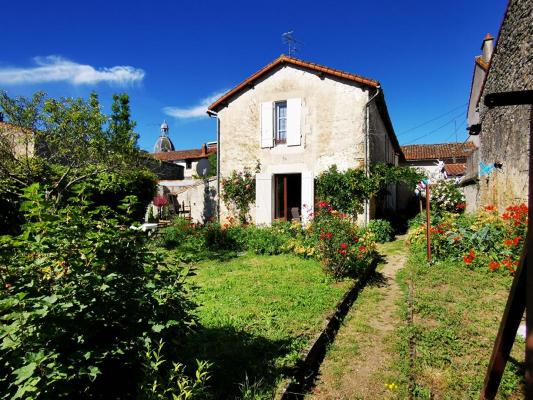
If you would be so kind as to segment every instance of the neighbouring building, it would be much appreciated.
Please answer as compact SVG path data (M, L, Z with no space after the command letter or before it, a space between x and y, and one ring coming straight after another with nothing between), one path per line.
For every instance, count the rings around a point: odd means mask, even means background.
M467 158L476 148L475 143L468 142L462 143L422 144L401 146L406 161L405 165L425 171L427 176L437 178L437 175L445 173L446 177L453 178L461 177L465 174L466 168L466 162Z
M466 167L467 159L476 148L474 143L468 141L464 143L451 143L429 144L406 145L401 147L405 158L405 165L414 168L424 171L427 177L433 180L437 180L445 178L458 180L462 180L466 172ZM418 210L419 205L413 188L408 188L402 185L399 194L398 208L405 211L408 216L414 215Z
M527 203L528 183L528 161L529 137L531 130L531 105L519 105L489 109L484 104L485 95L493 93L529 90L533 90L533 7L530 0L510 0L498 35L497 42L492 52L492 38L488 35L483 42L483 65L487 67L474 73L469 108L468 122L470 134L478 137L473 140L478 142L479 150L470 156L467 163L467 172L464 182L464 188L468 212L488 204L494 204L501 211L511 204Z
M197 175L196 168L197 164L200 160L204 159L217 152L217 146L216 142L204 143L200 149L176 150L173 143L168 135L169 129L168 125L165 120L162 124L160 129L161 133L155 144L153 156L158 160L169 162L183 166L184 170L184 179L191 179Z
M220 177L228 177L233 170L255 169L259 164L259 171L256 175L256 196L255 207L250 211L252 221L258 224L268 224L277 219L289 220L295 215L299 215L305 221L313 211L315 202L314 189L314 178L334 164L341 170L358 167L364 167L377 162L385 162L397 165L402 155L387 109L383 92L378 81L313 63L282 55L229 91L209 106L208 113L218 117ZM396 210L396 187L391 187L385 202L381 204L372 203L365 206L365 212L359 220L365 222L385 209ZM231 214L225 204L220 203L220 216L223 221Z
M152 156L163 165L172 165L180 169L181 173L180 177L165 177L160 175L158 180L159 194L167 197L172 212L190 217L193 222L205 222L215 217L216 211L216 197L217 189L216 178L198 179L197 170L198 162L218 152L216 142L212 142L202 145L201 149L175 150L175 146L169 136L169 127L165 120L160 126L160 135L156 142Z
M9 153L9 155L17 158L24 157L33 157L35 150L35 141L33 133L20 127L3 121L3 113L0 112L0 140L2 141L0 149ZM6 153L3 157L8 156Z

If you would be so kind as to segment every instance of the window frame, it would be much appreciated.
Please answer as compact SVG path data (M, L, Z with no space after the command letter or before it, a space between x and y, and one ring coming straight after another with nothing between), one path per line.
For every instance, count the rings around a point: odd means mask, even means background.
M286 144L287 142L287 131L288 113L288 109L287 100L278 101L274 102L274 110L273 114L274 118L274 123L273 125L274 129L273 136L275 145ZM284 105L285 111L285 116L280 119L279 112L279 108ZM285 129L282 131L279 128L281 119L285 119ZM284 133L284 137L280 137L280 132Z

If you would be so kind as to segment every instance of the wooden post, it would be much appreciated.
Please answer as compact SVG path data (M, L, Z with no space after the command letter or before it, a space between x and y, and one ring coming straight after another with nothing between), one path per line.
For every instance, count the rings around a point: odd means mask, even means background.
M430 215L430 186L428 182L426 185L426 223L427 227L426 231L427 243L427 258L428 262L431 262L431 236Z
M481 394L481 400L491 400L495 398L504 371L505 365L508 360L520 321L525 308L527 332L525 351L525 369L526 399L533 399L533 263L531 259L531 252L533 245L533 179L532 175L533 167L533 105L530 112L529 163L528 175L529 179L528 202L528 232L522 253L519 266L516 272L494 345ZM533 104L533 90L487 94L483 102L490 108L503 106Z
M423 213L423 205L421 193L420 192L418 196L419 198L419 204L420 214L422 217Z
M532 173L533 169L533 115L533 104L530 107L530 126L529 149L529 165L528 212L528 237L526 245L526 252L530 255L525 263L526 273L526 333L525 366L526 398L533 399L533 263L531 255L533 250L532 248L533 244L533 177Z

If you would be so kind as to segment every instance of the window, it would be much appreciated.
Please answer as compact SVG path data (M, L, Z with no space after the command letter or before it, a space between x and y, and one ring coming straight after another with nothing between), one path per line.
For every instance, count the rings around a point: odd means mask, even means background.
M186 160L186 169L192 169L192 160Z
M275 111L274 115L275 127L274 138L276 144L285 144L287 141L287 101L275 102Z

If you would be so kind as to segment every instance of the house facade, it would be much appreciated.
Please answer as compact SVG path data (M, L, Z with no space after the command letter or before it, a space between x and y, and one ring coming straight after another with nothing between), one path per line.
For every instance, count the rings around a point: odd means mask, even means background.
M528 160L529 138L531 130L531 105L523 105L489 108L483 104L486 95L494 93L533 90L533 53L532 42L533 32L531 0L511 0L508 4L494 50L490 52L490 59L480 87L473 77L472 90L477 96L471 97L469 107L477 109L479 120L469 119L470 133L479 142L479 151L472 154L468 161L467 176L464 183L467 211L472 211L488 204L493 204L501 211L511 204L528 203Z
M229 176L232 172L258 168L256 176L256 200L250 216L253 222L260 224L268 224L277 219L289 220L298 215L305 221L313 212L315 200L314 191L314 179L334 164L341 170L369 165L379 161L397 164L401 153L387 110L382 90L377 81L283 55L216 100L209 108L208 113L216 114L219 122L219 174L221 178ZM376 206L371 203L365 207L364 221L371 218ZM220 216L223 221L231 214L225 204L220 203ZM395 208L395 189L387 200L389 208Z

